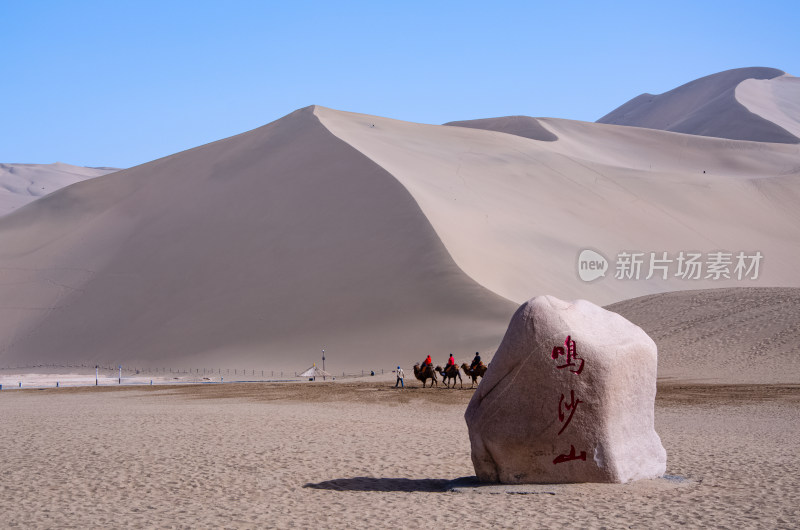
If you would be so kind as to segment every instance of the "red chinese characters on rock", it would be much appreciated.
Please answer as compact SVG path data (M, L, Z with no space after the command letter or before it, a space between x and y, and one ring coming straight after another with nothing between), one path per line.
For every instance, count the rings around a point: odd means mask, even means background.
M551 354L552 360L559 361L560 357L565 356L565 364L556 364L556 369L569 368L569 371L575 375L581 375L586 361L578 356L576 342L572 340L571 336L567 336L564 342L564 347L558 346L554 347ZM570 395L569 402L566 401L566 395L562 393L558 403L558 421L563 424L557 435L560 436L565 430L570 423L579 405L584 402L575 397L574 389L570 389ZM574 446L570 444L570 452L567 454L560 454L553 461L553 465L575 460L586 461L586 451L581 451L577 454Z
M564 347L558 346L553 348L551 355L552 359L558 360L561 355L566 355L566 363L562 365L557 365L556 368L559 369L570 368L570 372L576 375L580 375L584 367L584 360L579 357L576 350L576 344L574 340L571 340L571 336L567 336L564 342ZM575 362L576 360L580 362L579 366ZM573 368L578 366L577 370Z
M560 455L554 459L553 464L557 464L574 460L579 460L586 461L586 451L581 451L579 455L576 455L576 451L573 445L570 445L570 453Z
M582 403L582 401L575 398L574 390L570 390L570 403L565 403L565 395L562 393L559 402L558 416L559 420L563 425L558 434L559 435L564 431L571 421L574 414L577 408L578 404ZM562 404L565 411L570 411L568 416L565 423L565 414L562 410Z

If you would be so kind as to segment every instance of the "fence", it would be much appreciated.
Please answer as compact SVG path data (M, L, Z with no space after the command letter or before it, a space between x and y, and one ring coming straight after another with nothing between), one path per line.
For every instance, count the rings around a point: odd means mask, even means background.
M300 374L305 370L296 371L249 368L204 368L128 366L124 365L79 363L56 364L50 363L38 363L27 365L0 365L0 388L22 388L24 380L37 381L41 383L25 383L28 388L39 388L49 386L78 386L93 384L107 386L111 384L141 384L205 383L262 382L276 381L305 380ZM332 379L344 379L391 373L393 368L371 368L354 371L329 372ZM76 385L76 378L71 379L62 377L60 381L55 377L66 374L84 376ZM50 376L46 379L29 376L35 375ZM12 378L11 374L21 376Z

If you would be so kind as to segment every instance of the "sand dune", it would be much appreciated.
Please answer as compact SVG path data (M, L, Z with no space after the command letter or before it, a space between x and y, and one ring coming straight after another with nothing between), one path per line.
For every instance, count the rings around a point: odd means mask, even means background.
M800 79L786 74L775 78L762 80L756 79L748 79L738 84L735 93L736 100L751 112L781 127L796 137L800 138Z
M687 382L691 381L718 384L800 384L800 288L742 288L737 289L718 289L665 293L628 300L607 306L609 310L619 313L644 329L657 344L659 357L658 374L660 379Z
M94 168L75 166L58 162L51 164L0 164L0 217L41 197L71 184L117 171L115 168Z
M309 107L259 129L88 182L79 183L40 200L0 220L0 364L39 364L59 359L107 361L161 366L189 360L197 366L225 363L292 371L307 368L326 349L330 369L339 370L375 365L374 357L390 366L422 358L427 352L471 351L493 347L515 305L477 284L457 268L414 200L391 175L325 130Z
M729 70L695 80L660 95L642 94L631 100L599 119L597 123L633 126L714 137L765 142L800 143L800 138L769 118L753 112L741 102L737 94L737 85L748 80L769 80L782 76L784 72L771 68L754 67Z

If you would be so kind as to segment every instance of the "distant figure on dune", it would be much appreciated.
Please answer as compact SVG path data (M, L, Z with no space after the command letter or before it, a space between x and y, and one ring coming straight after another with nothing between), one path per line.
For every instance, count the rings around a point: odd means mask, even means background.
M399 384L403 389L404 387L404 372L400 366L398 366L397 369L397 378L395 386L396 389L398 385Z

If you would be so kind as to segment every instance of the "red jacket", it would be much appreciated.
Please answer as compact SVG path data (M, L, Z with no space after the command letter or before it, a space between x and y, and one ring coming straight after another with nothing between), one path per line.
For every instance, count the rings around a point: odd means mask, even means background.
M429 354L424 362L424 364L430 365L432 364L432 360L430 356Z
M451 353L451 355L448 360L447 365L448 366L455 365L455 360L453 355Z

